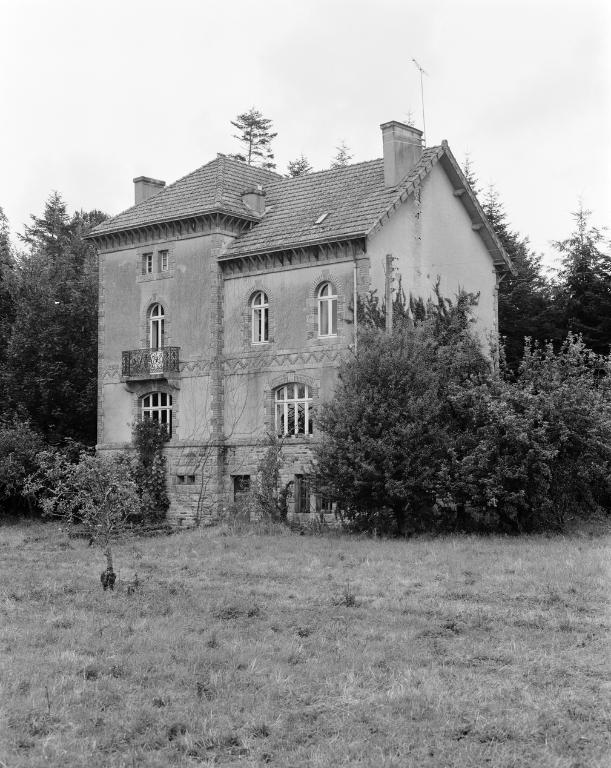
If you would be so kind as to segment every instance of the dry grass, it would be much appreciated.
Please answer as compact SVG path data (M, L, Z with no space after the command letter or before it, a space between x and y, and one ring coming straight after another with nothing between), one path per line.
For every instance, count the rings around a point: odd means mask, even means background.
M606 603L608 541L601 537L486 539L466 537L395 542L333 536L313 537L284 533L231 535L220 529L129 542L117 549L118 591L103 593L98 582L103 559L82 540L69 540L55 525L0 528L0 766L7 768L229 765L441 767L462 766L585 768L608 765L610 717L603 696L609 618ZM142 584L127 591L135 569Z

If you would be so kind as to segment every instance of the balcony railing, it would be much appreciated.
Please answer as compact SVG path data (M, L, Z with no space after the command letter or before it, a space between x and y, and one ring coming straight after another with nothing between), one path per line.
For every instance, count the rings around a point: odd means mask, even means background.
M161 376L179 372L179 347L164 347L159 349L141 349L122 352L122 377L132 377Z

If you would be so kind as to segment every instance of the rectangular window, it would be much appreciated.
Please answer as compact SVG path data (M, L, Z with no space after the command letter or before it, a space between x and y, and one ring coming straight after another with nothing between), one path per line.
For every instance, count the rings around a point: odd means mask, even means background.
M160 272L164 272L168 271L169 267L169 253L166 249L159 252Z
M153 273L153 253L145 253L142 257L142 274L144 275Z
M310 513L310 481L308 477L304 475L295 475L295 490L294 488L295 503L294 512L301 514Z
M250 475L237 475L233 476L234 496L234 501L236 501L250 492Z

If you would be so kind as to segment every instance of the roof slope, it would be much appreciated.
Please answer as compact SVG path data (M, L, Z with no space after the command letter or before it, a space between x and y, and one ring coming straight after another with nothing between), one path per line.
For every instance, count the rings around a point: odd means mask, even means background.
M384 187L384 160L379 159L324 171L312 173L290 179L279 179L266 186L266 205L272 208L256 226L236 239L226 251L225 258L243 254L277 250L288 247L304 246L319 242L364 236L397 197L398 191L417 178L439 151L439 146L425 149L419 162L398 187ZM324 213L328 214L321 224L314 223Z
M92 236L115 232L155 223L180 219L209 212L220 211L251 219L258 218L242 202L241 195L245 187L260 184L265 187L281 177L274 172L248 165L220 154L216 159L203 166L168 186L161 189L158 193L112 218L103 222L91 232Z
M409 197L439 160L454 187L465 190L460 199L482 237L496 267L513 269L509 259L445 141L441 145L425 148L418 162L396 187L386 187L384 183L384 160L379 159L291 178L282 177L274 172L250 166L233 158L222 155L137 205L102 223L91 232L89 237L215 212L228 213L256 223L253 227L235 239L222 255L222 259L368 236ZM267 210L261 218L242 202L242 194L246 188L260 183L265 189ZM323 214L327 214L320 224L315 223Z

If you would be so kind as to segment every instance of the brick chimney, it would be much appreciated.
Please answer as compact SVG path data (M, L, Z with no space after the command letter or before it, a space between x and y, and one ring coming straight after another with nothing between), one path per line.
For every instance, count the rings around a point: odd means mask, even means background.
M265 199L266 193L261 185L256 185L246 189L242 194L242 200L245 205L258 215L262 216L265 211Z
M159 192L165 185L165 181L163 181L143 176L133 178L135 195L135 205L151 197Z
M422 131L397 121L391 121L381 125L383 141L384 173L385 186L394 187L404 178L419 160L423 152Z

